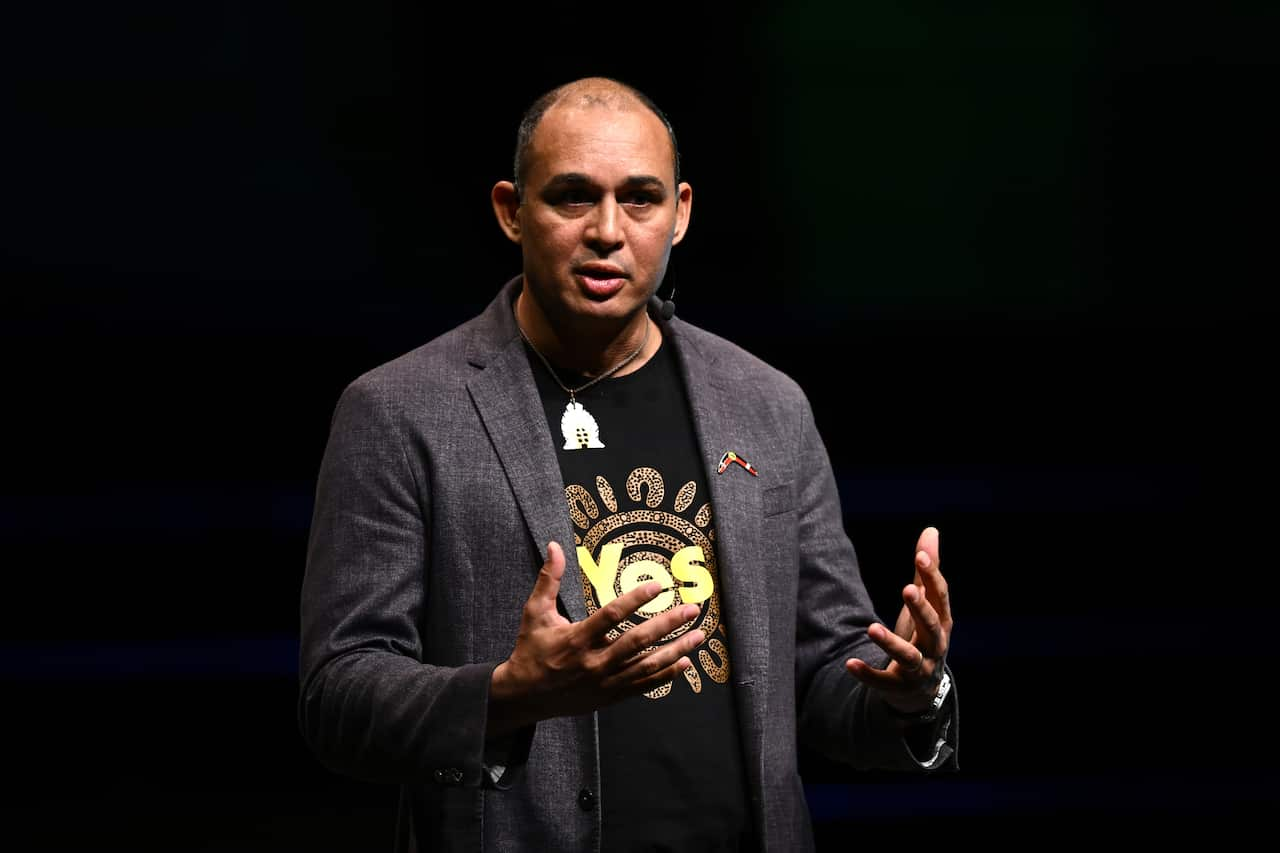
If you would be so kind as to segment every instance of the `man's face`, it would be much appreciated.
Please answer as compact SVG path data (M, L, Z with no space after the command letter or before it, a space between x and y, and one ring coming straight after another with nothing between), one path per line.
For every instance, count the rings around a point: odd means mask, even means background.
M691 201L689 184L675 185L672 144L660 119L638 104L626 112L604 107L552 107L534 131L521 204L516 214L520 230L512 236L522 245L524 279L539 306L553 322L568 323L626 320L640 310L663 279L671 247L683 237Z

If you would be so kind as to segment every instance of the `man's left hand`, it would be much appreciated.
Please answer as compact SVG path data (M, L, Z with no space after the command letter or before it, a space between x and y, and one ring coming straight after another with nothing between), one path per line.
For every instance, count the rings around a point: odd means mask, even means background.
M890 661L884 669L876 669L862 659L850 658L846 663L846 669L861 681L879 692L887 704L903 713L913 713L927 709L933 700L943 675L943 666L948 648L952 625L947 583L941 573L937 529L930 526L923 531L917 543L914 581L903 589L902 596L904 603L892 632L884 624L874 623L867 629L868 636L889 654Z

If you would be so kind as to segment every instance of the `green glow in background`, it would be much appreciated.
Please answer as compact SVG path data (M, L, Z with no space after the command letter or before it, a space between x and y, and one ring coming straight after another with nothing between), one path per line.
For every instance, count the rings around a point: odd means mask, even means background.
M1098 281L1089 282L1088 256L1101 234L1076 220L1080 182L1098 178L1088 172L1086 141L1093 117L1088 106L1090 37L1087 17L1076 7L1051 13L983 14L957 8L913 13L896 4L801 4L760 20L774 73L767 76L768 98L778 107L761 161L777 165L775 193L786 227L788 258L801 287L795 297L807 307L833 304L942 312L990 310L1005 307L1078 310L1098 298Z

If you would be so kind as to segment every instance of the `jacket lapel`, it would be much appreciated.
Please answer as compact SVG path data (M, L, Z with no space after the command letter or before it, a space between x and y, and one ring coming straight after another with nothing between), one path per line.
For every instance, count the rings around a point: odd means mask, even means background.
M761 759L770 654L766 567L761 562L762 489L767 483L767 469L756 477L734 464L718 475L718 460L730 449L754 461L752 426L757 420L744 393L744 378L715 361L714 355L702 349L683 331L683 322L674 319L665 327L675 346L694 419L697 438L711 494L720 574L729 636L735 691L750 773L758 770Z
M509 282L481 317L467 354L468 362L482 369L466 385L499 459L526 525L544 560L548 541L560 543L566 562L559 601L570 619L577 622L588 617L582 593L582 581L563 490L563 480L532 373L512 312L512 302L521 282L518 277Z

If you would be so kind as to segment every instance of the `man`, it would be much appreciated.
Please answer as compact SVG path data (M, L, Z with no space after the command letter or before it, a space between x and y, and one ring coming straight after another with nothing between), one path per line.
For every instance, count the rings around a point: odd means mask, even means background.
M655 298L671 250L688 232L693 191L679 179L674 133L657 108L639 92L612 80L589 78L562 86L536 102L520 127L514 182L498 182L491 195L498 224L522 249L523 269L481 316L354 381L338 404L321 470L302 599L300 726L319 758L339 772L401 783L399 850L804 850L813 845L797 764L797 735L824 753L862 767L933 770L955 760L955 695L944 665L952 620L932 527L918 539L915 574L893 631L875 620L842 519L833 476L804 394L789 379L725 341L678 320Z

